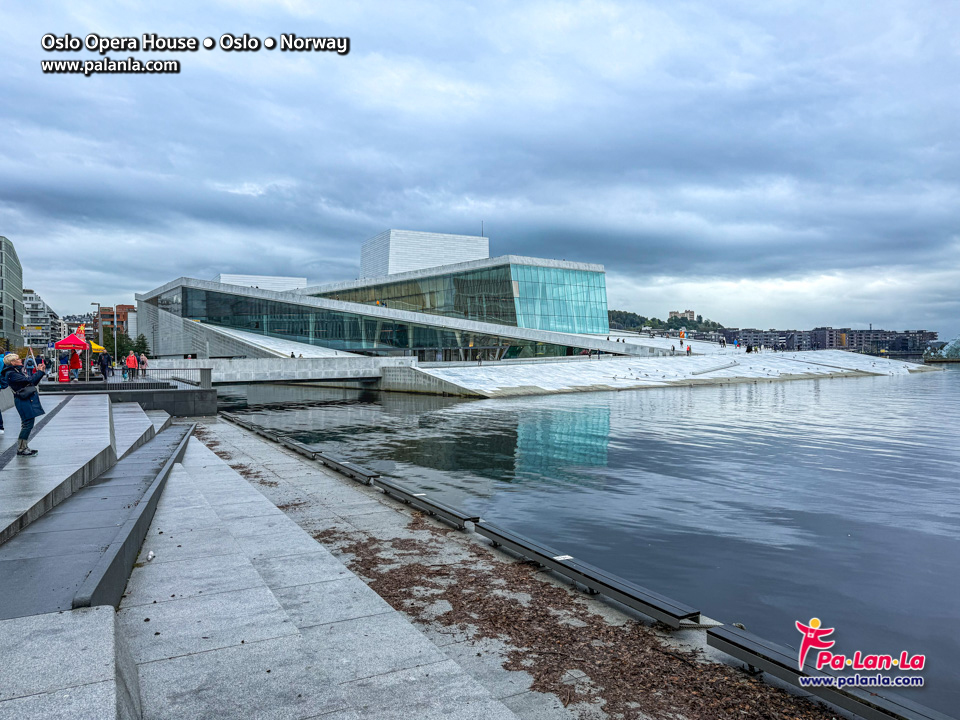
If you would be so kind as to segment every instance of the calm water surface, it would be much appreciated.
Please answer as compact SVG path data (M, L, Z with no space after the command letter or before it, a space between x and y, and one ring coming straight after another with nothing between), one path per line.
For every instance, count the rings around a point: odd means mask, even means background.
M816 616L835 630L837 652L898 653L902 649L928 655L925 689L904 691L912 699L955 715L960 707L960 449L960 370L904 377L843 379L470 401L425 396L378 394L287 386L221 387L221 407L248 412L256 422L324 445L372 468L438 495L442 499L688 604L723 622L741 622L757 634L796 648L800 636L792 623Z

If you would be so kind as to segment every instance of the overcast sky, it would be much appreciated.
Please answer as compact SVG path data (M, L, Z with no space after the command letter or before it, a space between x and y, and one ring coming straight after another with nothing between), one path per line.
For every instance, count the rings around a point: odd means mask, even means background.
M808 327L818 325L936 329L944 336L960 334L960 5L949 2L539 2L315 2L306 0L150 3L72 2L4 3L0 16L0 230L15 243L24 267L24 281L63 314L123 301L181 275L209 279L221 272L305 275L314 283L356 277L362 240L387 228L478 234L483 220L493 254L519 254L604 263L611 307L659 317L686 307L732 327ZM351 37L350 54L280 52L108 53L111 58L179 59L180 75L44 75L40 60L98 58L97 53L46 53L40 41L44 33L138 37L143 33L197 37L237 34Z

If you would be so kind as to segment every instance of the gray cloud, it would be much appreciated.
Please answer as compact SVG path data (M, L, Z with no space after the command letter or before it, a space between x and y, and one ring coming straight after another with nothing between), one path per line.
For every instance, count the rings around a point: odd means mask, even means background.
M484 220L494 251L603 262L612 273L611 304L650 315L681 304L684 282L726 294L701 300L730 316L706 313L729 324L751 324L730 283L749 279L758 288L837 275L852 289L860 278L904 278L898 293L869 293L869 308L833 314L816 293L797 287L772 324L854 323L879 315L898 326L922 324L949 333L960 332L953 299L960 219L956 28L960 9L939 3L860 2L822 9L803 4L692 3L672 8L625 2L456 4L424 2L320 6L292 1L199 8L185 2L159 10L116 2L7 8L0 82L0 232L15 241L25 266L25 281L65 313L112 292L116 302L180 275L211 277L222 270L307 275L317 282L355 276L361 240L387 227L475 233ZM272 52L178 54L184 68L178 76L53 76L40 74L40 36L49 33L131 35L147 32L203 37L228 32L350 35L353 49L347 57Z

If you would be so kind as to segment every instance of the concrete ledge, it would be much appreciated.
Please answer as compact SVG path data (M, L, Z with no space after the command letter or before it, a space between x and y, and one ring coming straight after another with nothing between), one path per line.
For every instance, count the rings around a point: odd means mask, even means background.
M108 605L118 607L128 580L153 517L162 492L173 465L181 460L196 424L190 426L174 452L168 459L133 513L120 529L115 540L106 551L78 591L73 601L74 608Z
M37 456L29 458L16 457L0 471L0 506L7 512L0 516L0 544L4 543L37 519L116 464L117 458L109 398L98 398L94 396L84 402L71 401L31 443L41 453ZM106 414L105 426L97 425L95 417ZM85 434L78 435L79 428L85 428Z
M3 682L0 686L0 717L57 719L66 717L138 719L142 716L137 669L117 629L115 611L108 606L10 619L0 622L0 655L3 659Z
M206 416L217 415L217 395L214 389L197 389L189 388L138 390L112 389L105 393L110 396L111 400L118 403L138 403L144 411L163 410L172 416L185 417ZM84 397L86 393L76 392L76 397Z
M481 392L422 371L415 367L384 367L382 371L382 377L380 389L386 391L485 398L489 396Z

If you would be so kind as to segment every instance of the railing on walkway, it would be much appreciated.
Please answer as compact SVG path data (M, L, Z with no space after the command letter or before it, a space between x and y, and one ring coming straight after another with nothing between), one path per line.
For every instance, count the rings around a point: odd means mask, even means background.
M212 389L212 371L208 368L188 368L164 369L147 367L140 369L116 368L109 372L106 380L109 385L121 384L132 389L137 389L141 386L155 387L159 384L165 384L172 387L194 387L204 389Z

